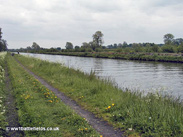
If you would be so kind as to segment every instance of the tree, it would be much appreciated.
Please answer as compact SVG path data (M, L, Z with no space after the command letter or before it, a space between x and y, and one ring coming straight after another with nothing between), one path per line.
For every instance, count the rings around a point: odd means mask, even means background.
M102 46L103 42L104 44L103 39L103 35L101 31L97 31L94 35L93 33L93 44L96 45L97 48Z
M117 48L117 44L115 42L114 44L114 48Z
M124 47L123 46L120 42L117 47L120 48Z
M67 42L65 47L67 48L65 49L73 49L73 44L71 42Z
M164 36L164 43L167 44L172 44L172 43L174 39L174 35L169 33L165 35Z
M152 51L154 52L158 52L159 50L159 46L155 44L152 46Z
M85 42L83 42L81 47L84 48L89 48L90 47L89 43Z
M183 44L183 38L178 38L174 40L173 41L174 46L175 45L179 45Z
M0 51L6 51L7 49L7 45L8 45L6 40L2 39L2 30L1 32L2 29L0 27Z
M41 49L40 48L40 46L35 42L33 42L32 49L37 50Z
M123 42L123 47L127 47L128 45L126 41Z
M0 27L0 41L2 37L2 32L1 31L2 29Z
M61 47L57 47L56 49L60 51L61 51Z
M75 49L79 49L80 47L79 46L75 46Z

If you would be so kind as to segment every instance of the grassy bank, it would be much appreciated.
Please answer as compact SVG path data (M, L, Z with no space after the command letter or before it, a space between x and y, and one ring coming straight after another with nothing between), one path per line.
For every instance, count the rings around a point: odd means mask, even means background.
M73 56L87 57L104 58L116 59L133 60L150 61L168 62L170 62L183 63L183 56L182 54L178 54L162 53L127 53L109 52L44 52L42 54L62 55Z
M5 89L5 60L6 52L0 52L0 136L3 136L5 132L5 127L7 124L5 120L6 120L5 111L6 113L5 108L5 96L6 98Z
M22 127L52 127L53 129L58 127L59 129L60 130L52 131L25 131L25 135L28 137L33 136L41 136L56 137L60 136L69 137L75 136L78 137L85 136L87 137L94 136L98 137L100 135L89 125L88 125L87 121L73 112L73 111L58 99L53 92L49 90L38 82L35 78L31 76L9 55L7 59L10 76L13 88L14 95L16 99L17 108L18 108L19 123L20 123Z
M52 63L44 61L37 59L26 57L19 55L15 57L35 73L42 77L50 83L61 91L75 100L81 105L85 108L94 113L99 117L102 117L117 128L120 128L126 132L126 134L134 134L138 133L143 136L181 136L183 133L183 107L179 100L177 100L170 96L166 95L161 95L160 93L154 94L149 94L145 97L138 93L131 92L127 90L123 91L115 87L108 81L99 79L92 73L89 75L83 73L78 70L75 70L56 63Z

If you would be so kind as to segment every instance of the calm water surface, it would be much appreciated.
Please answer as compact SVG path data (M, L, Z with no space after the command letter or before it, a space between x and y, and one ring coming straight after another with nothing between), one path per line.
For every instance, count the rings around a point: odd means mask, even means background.
M114 81L121 88L127 88L135 90L139 90L145 93L152 92L160 91L167 92L172 94L176 97L180 96L183 100L183 64L173 63L146 62L134 61L121 60L109 59L91 58L81 57L68 56L56 55L34 54L26 53L22 53L20 54L27 55L49 61L54 62L64 63L67 66L82 70L83 71L89 74L91 70L95 71L96 75L101 77L102 78L109 78Z

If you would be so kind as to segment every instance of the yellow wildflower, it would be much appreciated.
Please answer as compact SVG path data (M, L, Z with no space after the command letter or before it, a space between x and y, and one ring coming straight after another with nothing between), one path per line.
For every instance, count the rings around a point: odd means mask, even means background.
M54 101L50 100L48 101L51 103Z
M108 109L112 108L110 107L112 106L108 106Z

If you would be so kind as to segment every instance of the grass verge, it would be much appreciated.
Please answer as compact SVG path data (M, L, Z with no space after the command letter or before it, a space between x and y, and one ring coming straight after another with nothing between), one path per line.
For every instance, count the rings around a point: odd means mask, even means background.
M70 137L74 136L79 137L84 136L88 137L95 136L99 136L99 134L89 125L88 124L86 120L74 113L71 109L61 102L61 100L57 98L53 92L49 90L38 82L35 78L31 76L10 56L8 56L7 59L10 77L12 84L14 95L16 99L17 108L18 108L19 123L20 123L22 127L46 127L44 128L50 127L54 128L59 127L59 132L58 130L54 131L26 131L24 132L26 136L40 136L57 137L59 136Z
M83 73L78 70L76 70L69 68L57 63L50 63L50 62L18 55L16 57L20 62L26 66L35 73L43 78L64 93L69 96L76 101L82 106L95 114L99 117L102 117L117 128L120 128L125 131L129 135L154 136L182 136L183 132L183 106L179 99L176 99L171 96L167 95L161 95L160 93L154 94L149 94L146 96L142 96L142 94L137 92L123 91L113 86L112 83L106 80L101 80L92 73L89 75Z
M5 126L7 125L6 121L5 108L5 99L6 95L5 90L5 60L6 52L0 52L0 136L6 135L5 134Z

